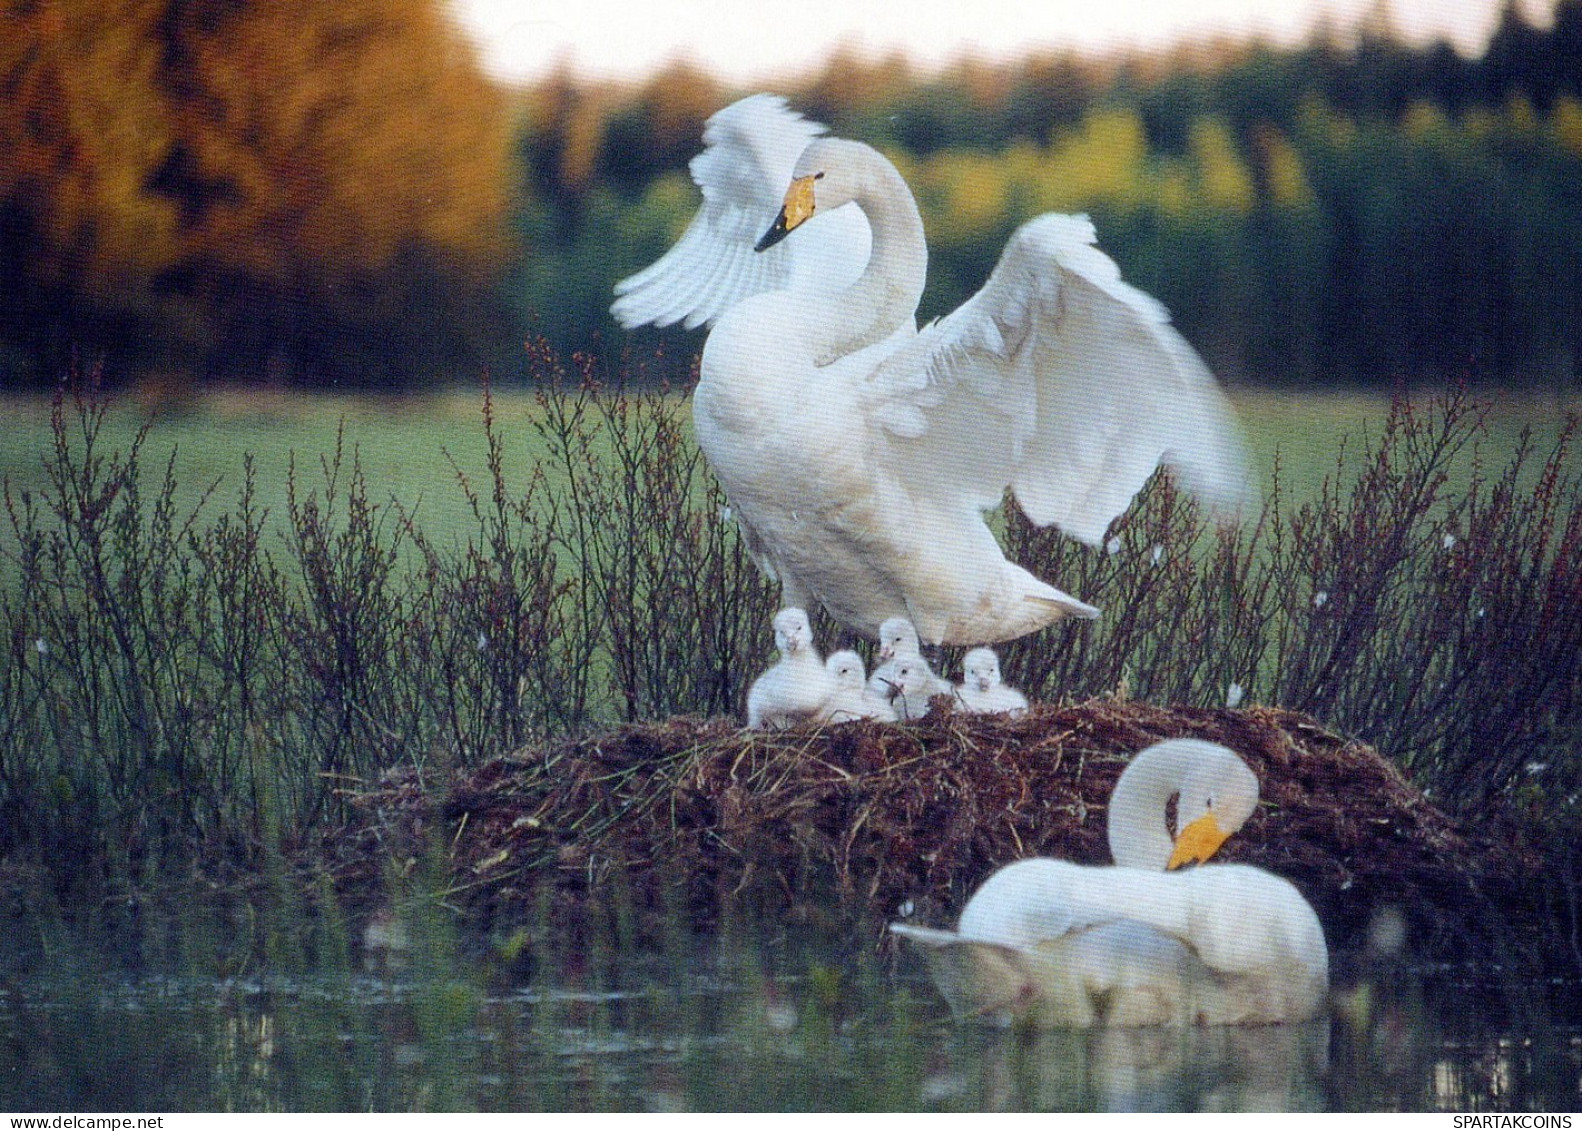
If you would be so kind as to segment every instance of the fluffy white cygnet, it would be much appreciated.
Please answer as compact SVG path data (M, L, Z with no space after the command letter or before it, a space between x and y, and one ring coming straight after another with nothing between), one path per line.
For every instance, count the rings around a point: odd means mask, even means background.
M918 634L910 621L903 617L893 617L884 621L880 626L875 670L867 681L870 693L887 700L894 694L893 681L895 666L901 659L920 656L920 644Z
M825 666L813 645L811 626L804 609L787 607L774 616L773 625L780 660L753 683L748 696L748 726L755 729L783 728L816 718L836 688L835 677Z
M836 685L835 690L818 715L819 721L844 722L862 718L871 718L883 721L896 721L896 715L886 696L876 695L866 685L864 663L856 651L842 650L831 654L826 661L826 667L834 677Z
M1029 706L1028 700L1020 691L1003 683L996 653L990 648L976 648L966 654L963 663L964 682L956 688L956 695L965 710L974 713L1000 713L1018 716L1025 714Z
M924 658L919 655L901 658L896 661L888 679L889 685L893 690L891 704L899 719L915 721L924 717L928 711L930 700L937 695L953 695L954 689L950 682L935 675Z

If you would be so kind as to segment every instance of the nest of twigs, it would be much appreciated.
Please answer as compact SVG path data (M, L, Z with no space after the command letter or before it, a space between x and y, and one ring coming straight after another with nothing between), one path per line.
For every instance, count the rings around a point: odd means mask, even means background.
M1195 736L1222 743L1242 755L1261 781L1262 800L1253 818L1222 850L1221 859L1255 864L1290 879L1315 906L1335 950L1358 946L1374 916L1388 906L1405 914L1417 954L1447 954L1469 942L1486 943L1493 922L1516 933L1536 913L1531 894L1539 860L1512 838L1463 827L1438 810L1370 747L1338 736L1304 716L1277 709L1204 710L1100 700L1069 706L1040 706L1023 719L958 714L938 700L928 718L911 726L862 722L774 733L746 732L731 720L678 718L521 752L444 783L400 776L357 798L365 821L354 840L376 841L413 861L438 846L449 870L448 899L486 929L531 922L580 923L618 903L628 921L711 930L725 921L760 917L881 933L884 922L910 910L914 921L947 926L975 886L999 865L1031 854L1107 864L1106 805L1114 780L1133 754L1163 737Z

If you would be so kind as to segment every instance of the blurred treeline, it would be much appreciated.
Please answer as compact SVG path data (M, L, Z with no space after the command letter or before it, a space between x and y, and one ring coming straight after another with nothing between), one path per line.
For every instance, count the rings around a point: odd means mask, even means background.
M52 380L70 350L104 351L134 367L202 377L389 384L524 373L523 338L618 359L631 342L606 316L612 282L659 256L688 221L699 199L685 171L707 116L744 92L681 64L636 85L588 84L564 73L518 91L491 87L437 0L261 3L178 0L0 0L8 24L0 60L0 381ZM1522 386L1573 382L1582 368L1582 0L1558 0L1550 27L1534 25L1509 3L1483 56L1467 60L1448 45L1408 46L1390 30L1386 7L1354 37L1323 29L1301 48L1202 42L1162 55L1097 58L1065 54L923 74L900 60L837 55L821 71L778 86L798 110L889 152L915 187L933 256L923 315L943 314L980 285L1013 228L1041 210L1088 211L1128 277L1160 298L1221 374L1261 382L1351 383L1463 377ZM681 334L668 353L680 371L700 339Z
M475 360L512 333L498 286L514 260L512 124L507 95L483 78L473 50L438 3L390 0L0 0L0 379L58 380L74 351L109 357L112 376L129 367L173 381L218 377L293 381L357 380L370 385L427 378Z

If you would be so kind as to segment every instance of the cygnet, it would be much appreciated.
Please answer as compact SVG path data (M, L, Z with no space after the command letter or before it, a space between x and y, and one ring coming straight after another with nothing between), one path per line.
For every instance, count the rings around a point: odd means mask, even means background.
M864 663L856 651L842 650L831 654L826 661L826 667L835 678L835 690L819 714L819 720L837 723L864 718L895 722L897 716L887 697L874 694L866 685Z
M912 623L904 617L891 617L880 625L875 669L868 681L868 688L871 694L888 700L893 693L894 667L900 659L921 655L919 638Z
M835 688L835 677L824 665L813 645L811 626L803 609L791 607L779 611L773 621L776 645L781 659L754 682L748 694L748 727L756 729L783 728L816 718Z
M1003 713L1015 717L1026 713L1029 706L1028 700L1020 691L1003 683L996 653L990 648L977 648L968 652L963 661L964 682L955 689L956 696L966 711L974 713Z
M934 675L926 660L919 656L901 657L896 661L887 680L893 692L891 704L900 720L918 720L926 716L930 701L935 695L952 695L955 689L949 682Z

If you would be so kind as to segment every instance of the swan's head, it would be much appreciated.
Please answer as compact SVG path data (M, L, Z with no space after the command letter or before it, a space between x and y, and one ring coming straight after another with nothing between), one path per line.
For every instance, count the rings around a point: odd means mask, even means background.
M1166 866L1171 871L1186 864L1206 861L1253 815L1259 796L1259 784L1255 775L1238 756L1224 746L1199 740L1176 740L1198 748L1181 781L1177 804L1175 847Z
M1185 737L1157 743L1139 752L1122 774L1111 794L1108 819L1110 849L1118 866L1173 870L1189 863L1208 861L1254 812L1259 794L1258 778L1236 754L1220 744ZM1175 835L1166 825L1167 804L1173 796L1176 800Z
M835 676L838 685L860 690L864 687L866 680L866 671L860 655L856 651L844 650L832 653L826 660L826 669Z
M917 655L920 651L919 639L915 629L908 619L901 617L892 617L882 622L879 632L879 660L888 661L900 656Z
M859 193L860 179L872 156L884 160L878 153L862 143L842 139L825 137L812 141L798 158L791 183L786 192L781 210L771 226L754 247L761 252L773 246L819 211L830 211L856 199Z
M783 656L795 655L810 648L812 643L811 627L806 613L802 609L793 607L781 610L775 617L773 623L776 645Z
M996 653L990 648L977 648L968 652L963 661L964 682L980 692L987 692L1001 683L1001 675Z

